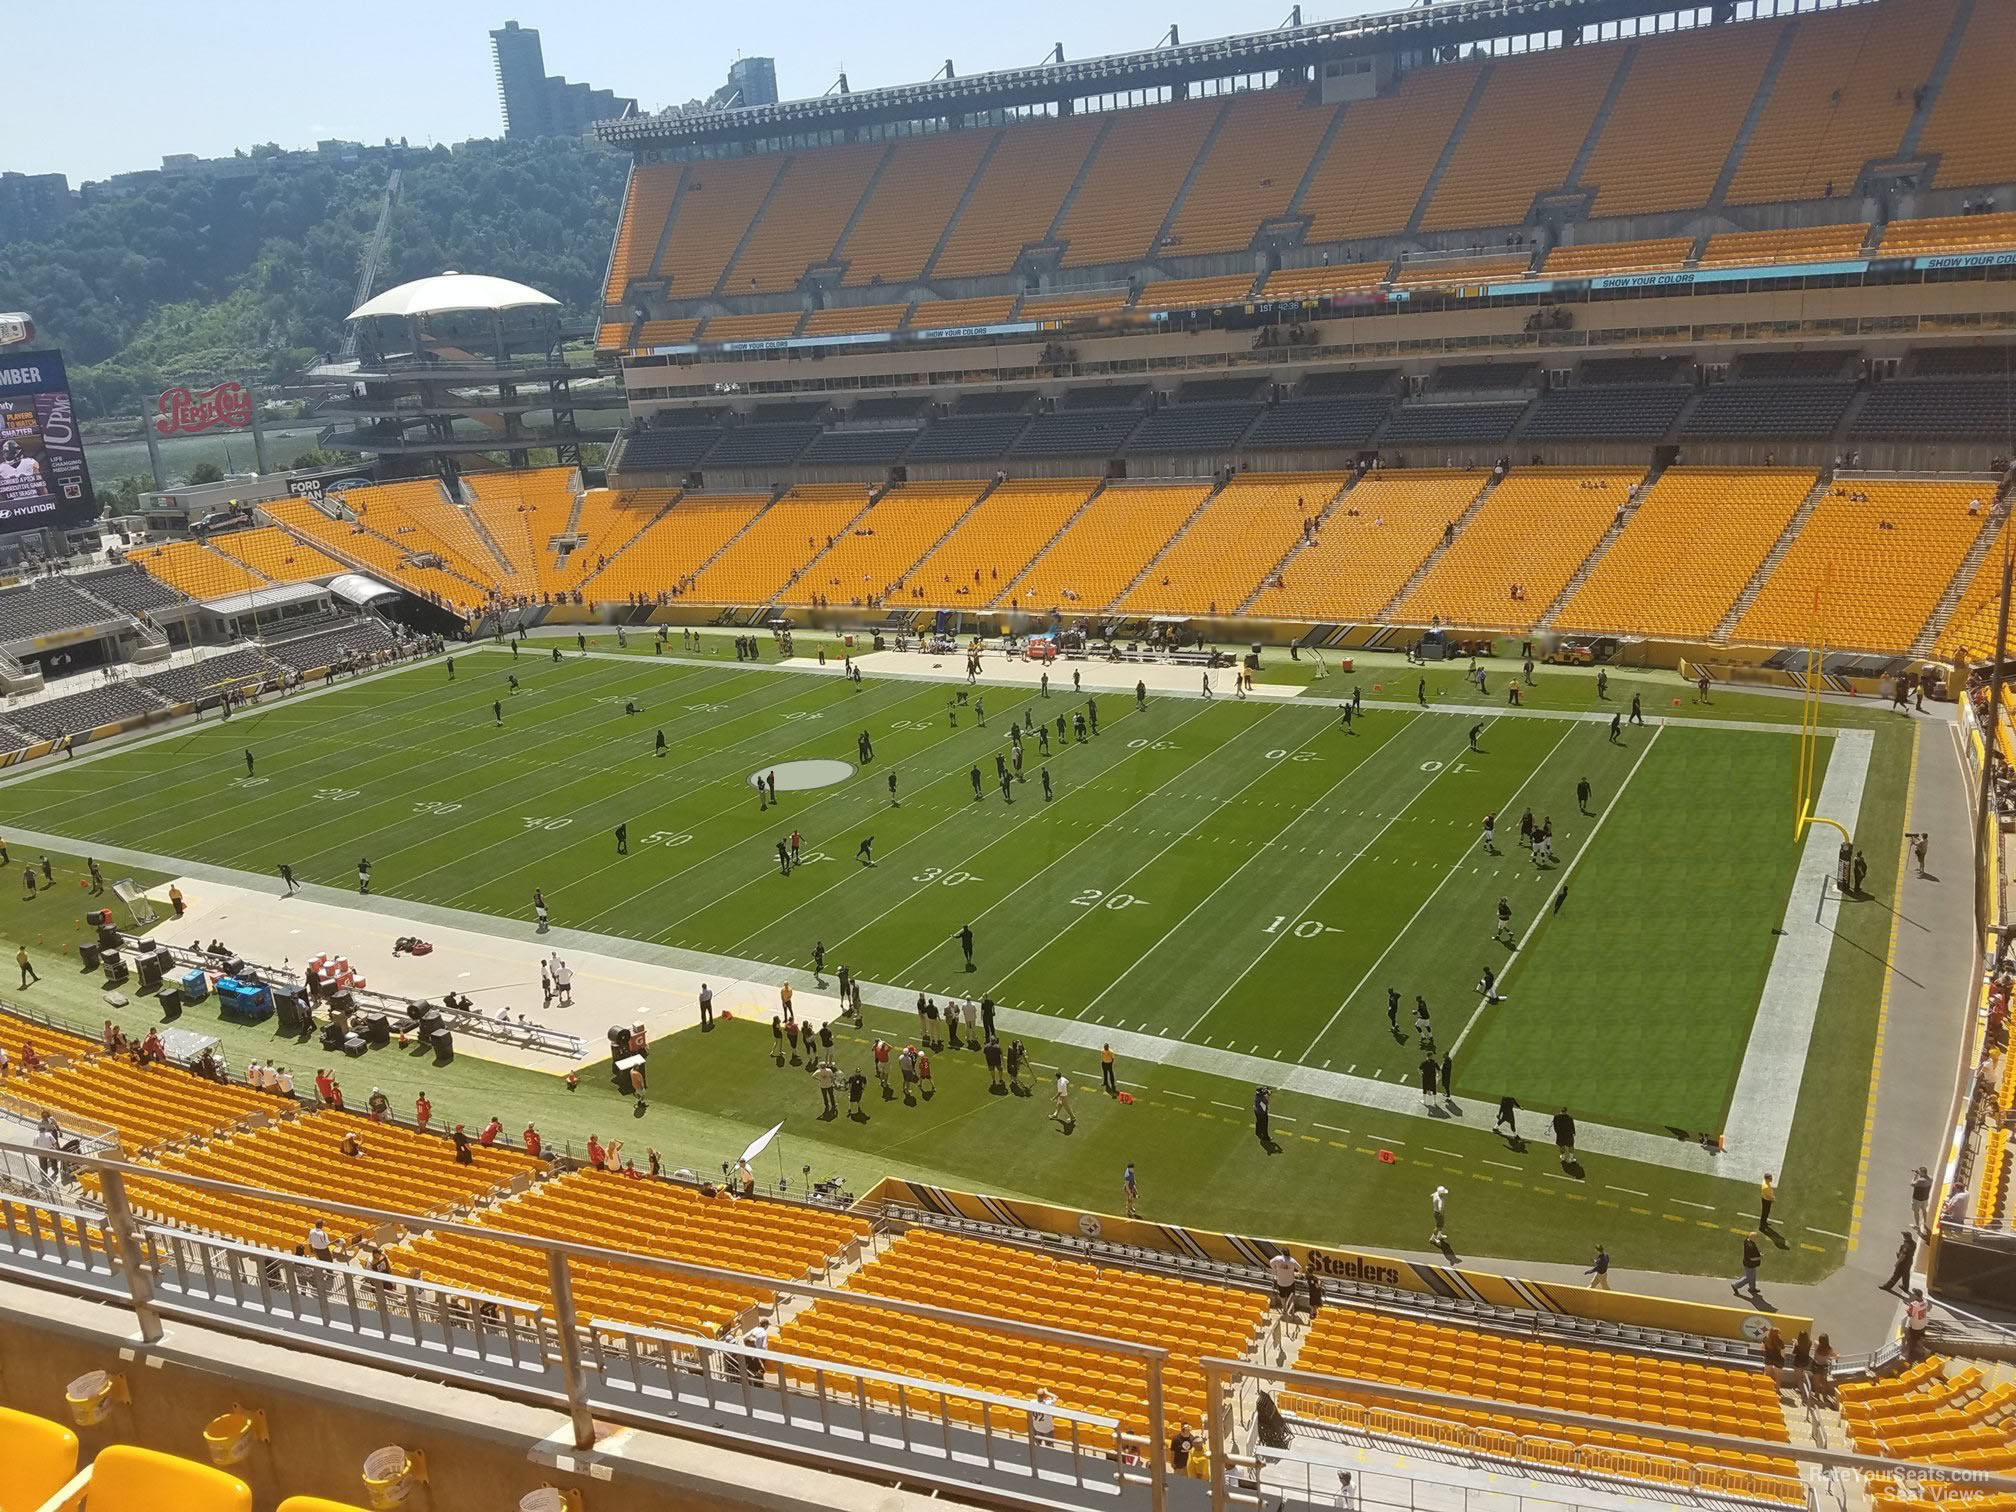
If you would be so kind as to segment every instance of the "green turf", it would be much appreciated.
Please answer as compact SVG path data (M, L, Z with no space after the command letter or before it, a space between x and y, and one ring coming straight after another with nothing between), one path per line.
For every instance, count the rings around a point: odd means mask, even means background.
M1796 859L1788 820L1796 740L1788 733L1604 725L1425 711L1372 690L1354 735L1321 705L1101 695L1099 734L1080 743L1053 724L1075 701L986 688L987 727L944 686L785 673L650 652L639 635L624 660L481 652L352 685L46 770L8 790L9 821L24 828L266 873L288 860L302 879L347 888L368 854L377 893L491 912L528 932L531 889L543 888L557 923L776 962L807 963L814 940L871 982L994 996L1035 1012L1411 1084L1418 1072L1407 1011L1388 1029L1386 987L1428 998L1444 1048L1472 1023L1455 1068L1459 1096L1572 1106L1586 1120L1653 1129L1714 1130L1726 1108ZM954 1076L929 1108L806 1131L806 1149L863 1182L884 1169L1106 1207L1119 1162L1177 1156L1166 1216L1348 1242L1418 1245L1419 1183L1367 1168L1377 1135L1419 1146L1428 1128L1492 1213L1496 1254L1572 1258L1593 1237L1644 1231L1640 1265L1720 1268L1729 1239L1674 1203L1703 1200L1735 1217L1748 1198L1727 1183L1635 1166L1614 1187L1647 1193L1643 1205L1507 1174L1503 1141L1346 1107L1308 1112L1288 1151L1365 1177L1348 1198L1243 1137L1245 1087L1154 1065L1135 1109L1105 1108L1065 1137ZM692 1164L815 1100L808 1086L763 1065L767 1033L731 1053L740 1032L677 1039L670 1106L656 1103L637 1131ZM1815 1176L1815 1226L1846 1229L1841 1148L1859 1128L1867 1064L1855 1080L1854 1035L1816 1051L1794 1145ZM852 756L865 727L877 759L853 779L760 813L748 775L784 759ZM458 1063L452 1075L583 1136L600 1115L532 1074ZM1895 727L1852 708L1829 719L1879 729L1863 825L1895 851L1902 739ZM1048 761L1029 737L1024 782L1006 803L992 777L1010 718L1049 719ZM1877 981L1836 953L1823 1010L1871 1026ZM1687 715L1793 721L1795 702L1730 694ZM1555 820L1557 866L1538 871L1516 846L1520 810ZM1564 708L1598 706L1592 677L1544 672L1533 696ZM1655 721L1686 688L1647 674L1612 685L1613 703L1638 690ZM772 847L795 827L815 860L783 878ZM1471 987L1485 962L1505 973L1506 1002L1485 1010ZM1512 900L1518 953L1489 939L1500 894ZM1815 1273L1839 1253L1823 1236L1787 1262ZM1481 851L1478 820L1498 811L1501 855ZM980 942L969 974L953 937L968 922ZM633 854L618 858L609 831L626 821ZM1587 1224L1539 1214L1588 1202ZM872 833L876 865L856 865L855 844ZM1440 673L1446 701L1463 696L1454 668ZM1042 801L1037 771L1048 764L1057 797ZM59 1006L86 1015L96 1006L72 991ZM381 1055L364 1074L397 1085ZM1546 906L1573 866L1560 915Z

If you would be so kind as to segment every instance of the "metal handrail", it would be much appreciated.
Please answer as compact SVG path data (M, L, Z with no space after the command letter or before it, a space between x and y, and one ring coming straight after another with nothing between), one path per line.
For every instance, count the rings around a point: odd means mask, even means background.
M592 1262L768 1294L823 1300L1126 1359L1142 1367L1150 1438L1157 1446L1167 1440L1163 1379L1170 1353L1168 1348L1014 1319L976 1314L799 1279L770 1276L442 1218L264 1189L246 1184L0 1139L0 1150L45 1159L97 1176L104 1213L31 1199L34 1210L53 1210L81 1226L103 1226L111 1243L104 1250L127 1290L142 1342L156 1343L163 1333L153 1280L139 1245L143 1235L179 1233L135 1222L127 1201L128 1178L229 1196L314 1206L318 1212L421 1232L478 1240L533 1252L545 1260L553 1294L551 1313L561 1357L561 1375L577 1448L593 1444L595 1431L585 1371L580 1360L581 1321L572 1297L571 1265ZM1160 1512L1166 1476L1165 1455L1149 1455L1155 1512ZM374 1273L336 1266L346 1278L370 1281ZM305 1263L299 1258L251 1248L287 1264Z

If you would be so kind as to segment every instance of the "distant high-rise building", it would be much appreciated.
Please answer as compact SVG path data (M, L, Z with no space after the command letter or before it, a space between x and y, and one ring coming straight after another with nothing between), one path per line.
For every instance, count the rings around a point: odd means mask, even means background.
M0 242L42 236L66 219L74 207L66 176L60 173L30 174L8 171L0 174Z
M582 133L594 122L635 112L635 99L614 96L613 92L545 73L540 33L534 28L523 28L514 20L489 33L507 138L517 140Z
M776 104L778 97L774 59L766 57L742 57L731 63L722 104L726 106L755 106Z

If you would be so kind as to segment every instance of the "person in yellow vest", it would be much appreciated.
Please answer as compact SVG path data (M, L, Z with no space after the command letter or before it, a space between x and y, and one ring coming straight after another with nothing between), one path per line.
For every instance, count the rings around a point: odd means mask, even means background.
M184 914L186 907L184 897L178 885L172 883L169 892L169 898L174 915L178 918Z
M1775 1200L1775 1187L1773 1174L1766 1173L1761 1180L1759 1189L1760 1205L1759 1229L1768 1231L1770 1227L1770 1216Z
M1101 1059L1102 1079L1105 1092L1109 1095L1117 1095L1117 1084L1115 1070L1115 1056L1110 1043L1102 1045Z

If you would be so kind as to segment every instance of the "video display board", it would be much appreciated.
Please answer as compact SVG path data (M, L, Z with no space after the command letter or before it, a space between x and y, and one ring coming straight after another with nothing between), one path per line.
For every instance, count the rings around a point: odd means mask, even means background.
M0 531L52 526L66 528L80 523L93 514L94 499L61 353L0 351Z

